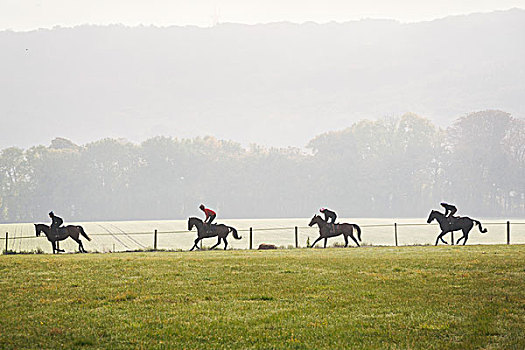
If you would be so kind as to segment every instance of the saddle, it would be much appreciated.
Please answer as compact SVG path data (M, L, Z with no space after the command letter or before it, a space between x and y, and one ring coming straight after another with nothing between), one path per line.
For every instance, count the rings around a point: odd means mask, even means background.
M66 227L57 227L59 228L52 229L52 233L55 238L58 239L61 237L67 236L67 231Z
M456 216L449 216L451 217L447 217L447 220L449 225L453 225L457 223L457 221L462 217Z
M210 233L214 232L216 228L216 224L214 223L210 224L206 224L206 232Z

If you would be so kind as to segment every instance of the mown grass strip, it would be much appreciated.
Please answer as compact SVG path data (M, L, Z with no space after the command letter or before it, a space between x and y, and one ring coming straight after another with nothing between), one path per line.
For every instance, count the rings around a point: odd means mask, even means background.
M154 253L39 255L0 256L0 300L0 348L175 348L200 349L223 348L254 349L330 349L345 348L368 349L474 349L478 348L525 349L523 330L525 322L525 246L420 247L254 251L217 251L173 253L163 252Z

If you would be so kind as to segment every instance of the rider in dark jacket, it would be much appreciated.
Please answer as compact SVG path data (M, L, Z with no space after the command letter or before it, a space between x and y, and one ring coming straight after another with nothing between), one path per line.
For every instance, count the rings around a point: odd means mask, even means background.
M50 227L52 231L56 235L58 235L58 230L63 223L63 219L57 216L51 211L49 214L50 219L51 217L52 222Z
M324 214L325 218L325 221L328 223L335 223L337 216L337 215L335 212L325 208L321 208L320 211L320 212ZM329 220L331 219L332 221L330 222Z
M325 208L321 208L320 211L320 212L324 214L325 218L325 220L327 223L331 223L330 227L331 232L335 234L335 223L337 216L337 215L335 212ZM331 222L330 221L331 218Z
M457 208L454 205L443 202L439 204L445 208L445 216L448 220L449 224L451 224L453 219L456 217L452 216L457 212Z

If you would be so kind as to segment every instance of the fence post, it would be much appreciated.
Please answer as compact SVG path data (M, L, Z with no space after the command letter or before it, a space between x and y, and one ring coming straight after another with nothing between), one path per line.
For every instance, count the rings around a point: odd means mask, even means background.
M394 227L395 239L395 245L397 248L398 244L398 236L397 227L397 223L394 223Z
M253 249L252 242L253 244L253 231L252 227L250 227L249 232L250 237L249 238L249 248L250 250Z
M8 232L6 232L5 237L6 244L5 245L5 254L9 253L8 252Z
M298 228L299 227L295 226L295 246L296 248L300 247L298 245Z
M507 221L507 245L510 245L510 221Z
M157 248L157 229L155 229L154 232L154 249L156 252Z

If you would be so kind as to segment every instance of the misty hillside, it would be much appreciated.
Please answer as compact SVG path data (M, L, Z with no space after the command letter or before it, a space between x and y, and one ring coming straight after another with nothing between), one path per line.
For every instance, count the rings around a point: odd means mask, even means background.
M468 112L485 109L503 109L517 117L524 116L525 76L525 10L516 10L451 17L429 22L403 24L388 20L367 20L337 24L297 24L281 23L257 25L222 24L212 28L182 27L158 28L154 27L88 26L26 32L0 31L0 116L4 133L0 141L0 148L15 145L23 147L48 142L56 136L63 136L81 143L105 137L123 137L137 142L159 134L180 137L211 135L244 143L304 146L312 137L326 131L344 128L361 119L394 116L410 111L427 117L439 125L445 125Z

